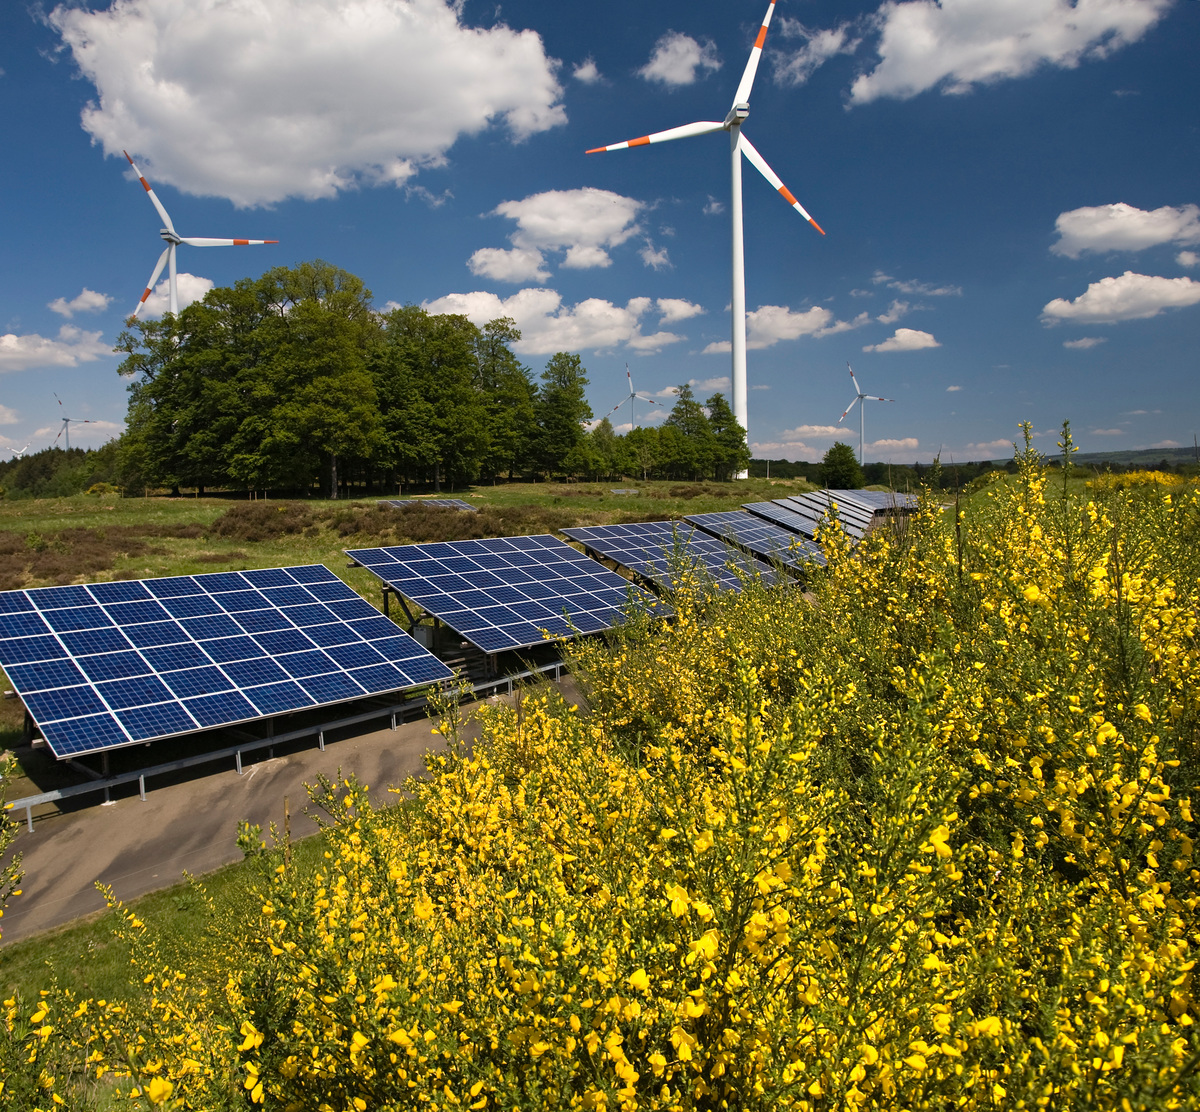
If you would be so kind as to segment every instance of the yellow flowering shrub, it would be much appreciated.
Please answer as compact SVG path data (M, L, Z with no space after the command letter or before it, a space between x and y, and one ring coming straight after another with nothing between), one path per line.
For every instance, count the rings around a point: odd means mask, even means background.
M878 531L851 552L835 525L825 540L830 565L802 591L751 583L738 595L680 582L669 624L638 617L611 639L578 644L572 662L587 698L579 709L547 690L484 711L481 739L435 760L405 806L376 812L354 778L318 785L313 798L329 815L325 861L314 883L274 857L263 875L261 912L218 982L209 970L167 969L150 929L126 912L123 927L146 991L139 1007L92 1003L69 1036L92 1068L120 1072L122 1094L145 1107L297 1110L526 1109L1183 1109L1200 1101L1200 1040L1194 982L1200 877L1194 857L1200 651L1197 642L1200 511L1194 492L1108 488L1086 502L1055 495L1029 452L1014 483L992 484L956 520L927 504L903 532ZM43 1015L63 1011L52 992L13 1037L36 1064Z

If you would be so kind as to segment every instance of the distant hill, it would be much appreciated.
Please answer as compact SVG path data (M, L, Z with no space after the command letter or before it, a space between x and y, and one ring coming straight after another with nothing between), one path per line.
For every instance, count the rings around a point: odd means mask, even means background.
M1174 466L1181 464L1193 464L1197 462L1197 453L1193 447L1147 449L1134 451L1080 452L1073 457L1073 462L1079 466L1101 465L1106 462L1125 467L1133 466L1148 469L1152 469L1164 460Z

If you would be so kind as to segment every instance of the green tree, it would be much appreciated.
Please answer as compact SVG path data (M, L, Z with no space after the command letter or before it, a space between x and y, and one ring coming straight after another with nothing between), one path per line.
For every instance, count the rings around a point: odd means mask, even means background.
M569 458L585 436L582 423L592 417L592 411L584 393L589 379L578 355L559 352L550 359L543 373L536 406L538 425L537 458L540 469L547 474L566 474L570 472Z
M842 442L836 442L824 455L821 465L821 480L828 489L860 489L863 485L863 473L852 447Z
M488 322L479 333L474 345L477 364L475 384L482 395L486 414L487 447L481 465L481 474L492 477L504 471L511 480L516 472L528 468L532 446L537 436L536 390L528 369L520 363L510 346L520 340L521 334L511 318L504 317Z
M714 479L726 480L748 469L751 456L747 443L746 431L738 422L724 395L718 392L707 399L708 419L714 442L713 463Z
M671 465L678 478L696 479L706 476L712 470L717 450L717 443L707 416L695 397L689 384L679 386L675 404L663 427L676 430L681 434L682 439L674 444L671 460Z

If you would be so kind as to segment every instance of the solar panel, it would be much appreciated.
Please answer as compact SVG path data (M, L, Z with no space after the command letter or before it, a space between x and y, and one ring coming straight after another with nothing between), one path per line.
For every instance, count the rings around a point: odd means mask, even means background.
M831 499L828 491L823 490L793 495L779 501L784 507L812 515L819 520L829 518L831 502L836 502L838 519L846 534L856 539L860 539L870 527L873 515L868 509L845 502Z
M561 531L568 537L665 587L670 587L675 572L690 568L703 568L719 586L740 591L744 576L761 576L764 581L774 582L776 577L770 568L744 553L684 522L663 521L636 524L569 528Z
M782 501L775 501L748 503L743 504L742 508L757 517L774 523L810 539L814 537L820 520L819 515L806 511L801 511L800 507Z
M428 506L454 509L473 512L477 512L479 508L461 499L405 499L383 500L379 501L378 505L402 509L413 506Z
M873 513L887 512L893 510L915 510L919 503L919 496L900 492L860 490L841 490L831 489L827 492L840 504L847 502L857 505Z
M531 647L545 642L544 630L557 640L607 629L617 623L631 593L646 606L662 609L654 598L552 535L427 543L374 549L347 550L346 554L486 653Z
M453 673L322 565L0 592L0 663L55 755L63 757L158 739L450 679Z
M825 558L819 546L789 530L741 511L726 511L687 516L686 520L714 536L728 540L768 560L791 567L800 568L813 563L824 565Z

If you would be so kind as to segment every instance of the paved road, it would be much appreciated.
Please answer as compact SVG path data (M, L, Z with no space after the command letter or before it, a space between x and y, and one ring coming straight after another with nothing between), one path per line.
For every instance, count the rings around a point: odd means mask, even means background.
M236 844L237 823L243 819L266 828L272 820L282 828L285 796L290 801L292 837L301 837L316 829L302 811L308 799L304 784L314 782L319 774L353 773L371 787L373 800L384 803L396 801L387 789L422 771L425 752L445 747L442 739L431 732L431 723L423 719L328 744L325 753L315 747L245 767L240 777L233 768L158 788L149 782L145 803L136 795L107 804L35 819L33 834L22 829L14 848L23 855L22 895L10 900L3 918L3 943L9 943L104 909L104 902L94 885L98 880L110 886L123 902L181 881L184 870L197 876L242 858ZM575 697L569 678L561 685L569 699ZM470 724L464 733L468 740L474 731Z

